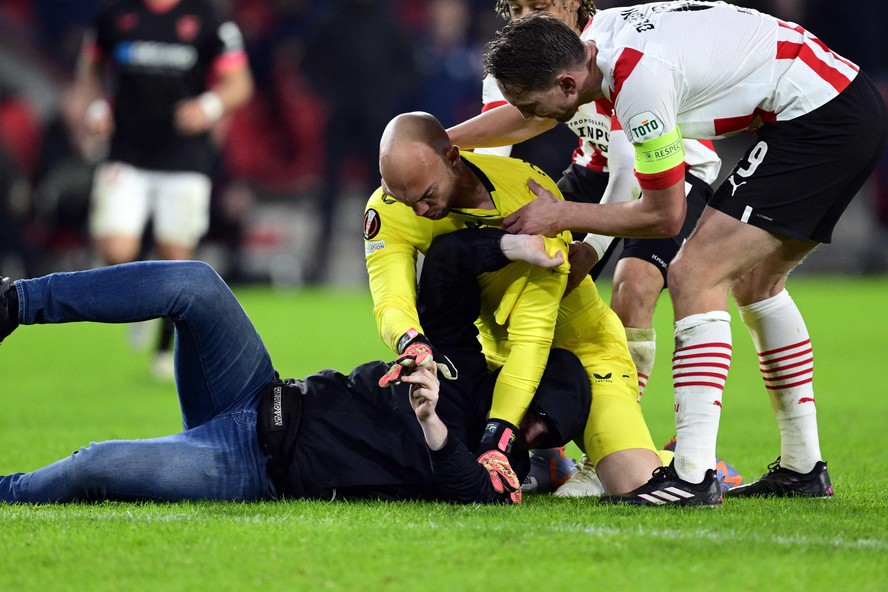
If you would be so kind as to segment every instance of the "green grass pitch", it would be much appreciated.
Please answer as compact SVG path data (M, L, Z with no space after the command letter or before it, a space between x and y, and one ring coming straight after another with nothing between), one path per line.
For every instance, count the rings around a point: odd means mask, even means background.
M805 314L816 352L815 380L822 445L837 493L833 500L730 500L715 509L601 507L589 501L529 496L522 507L465 507L431 503L333 502L130 504L0 507L0 590L56 591L185 590L536 590L888 590L888 381L885 377L888 279L822 278L799 277L790 282L791 293ZM129 348L126 326L73 325L22 327L0 347L0 474L42 466L93 440L157 436L180 430L175 390L148 377L149 354ZM236 290L266 341L282 376L298 376L327 367L344 370L369 359L391 357L377 337L366 290L279 292L260 287ZM778 436L749 339L734 310L734 360L724 399L718 452L747 478L757 478L778 454ZM642 403L655 441L664 443L673 432L671 381L671 309L665 296L657 313L659 360Z

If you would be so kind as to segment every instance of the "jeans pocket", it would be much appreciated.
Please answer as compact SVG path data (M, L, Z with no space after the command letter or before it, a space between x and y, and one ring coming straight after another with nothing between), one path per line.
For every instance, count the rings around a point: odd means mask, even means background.
M232 413L230 417L233 421L239 425L246 426L255 427L257 423L257 411L253 410L242 410Z

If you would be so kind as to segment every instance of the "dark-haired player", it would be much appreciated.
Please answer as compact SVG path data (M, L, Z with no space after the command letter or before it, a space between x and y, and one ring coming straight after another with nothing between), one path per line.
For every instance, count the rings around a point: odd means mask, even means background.
M732 292L759 354L759 365L781 434L781 457L760 480L733 490L728 495L830 496L834 493L820 449L813 389L813 356L810 338L802 316L785 287L786 276L820 243L829 242L835 223L880 160L888 135L885 101L854 63L835 53L804 28L750 9L719 2L678 1L648 4L601 11L580 37L556 18L537 15L509 24L489 46L485 65L497 78L506 98L525 115L566 119L582 104L604 97L614 103L616 116L635 147L635 171L643 191L639 201L615 204L573 204L559 201L534 185L538 199L503 223L512 232L548 233L571 229L624 236L671 236L678 232L685 215L683 138L716 138L753 131L758 138L714 195L693 233L670 266L668 275L676 322L673 367L677 437L674 465L656 472L652 480L631 495L612 500L647 504L668 489L676 502L695 500L713 475L716 442L724 388L732 353L728 293Z
M710 141L685 140L685 189L689 206L682 230L672 238L634 238L625 240L614 271L611 305L626 329L628 346L638 371L639 397L643 396L656 356L656 336L653 324L653 315L660 294L666 286L668 265L692 230L712 192L711 184L715 182L721 162ZM557 183L567 201L608 203L636 199L641 191L633 171L634 160L632 148L613 113L613 105L604 98L578 106L576 114L564 123L579 137L579 144L572 153L572 161ZM512 145L497 146L502 143L518 143L551 129L559 123L555 119L525 118L517 108L508 104L498 86L495 76L487 74L483 82L483 107L481 115L448 129L451 140L462 148L475 148L475 152L508 155ZM544 12L553 15L580 34L589 24L597 9L591 0L497 0L496 9L505 19L513 21L534 13ZM574 242L571 247L571 278L579 278L590 270L595 280L620 243L609 236L588 233L582 242ZM578 496L597 489L596 479L589 463L584 463L584 469L556 493L566 496Z

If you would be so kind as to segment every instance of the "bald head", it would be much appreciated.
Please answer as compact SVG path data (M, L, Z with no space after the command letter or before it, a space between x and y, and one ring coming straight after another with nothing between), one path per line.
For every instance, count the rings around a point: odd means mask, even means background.
M413 112L399 115L390 121L383 133L380 143L379 165L385 191L397 200L412 206L418 202L427 201L437 191L439 186L453 186L453 164L459 159L459 150L454 147L441 123L429 113ZM449 191L446 205L442 208L433 208L429 217L444 216L449 209L451 196ZM426 215L423 207L413 208L420 215Z
M384 181L388 186L399 185L441 160L446 159L446 154L452 145L445 130L438 120L430 114L422 112L413 112L399 115L390 121L383 133L380 143L380 157L379 161L380 171Z

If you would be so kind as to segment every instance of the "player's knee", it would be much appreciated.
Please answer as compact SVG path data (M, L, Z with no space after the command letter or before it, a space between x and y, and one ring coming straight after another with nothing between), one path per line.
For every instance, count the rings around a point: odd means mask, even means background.
M673 299L679 297L683 294L692 292L696 289L694 284L704 284L708 279L704 277L706 273L705 266L695 265L692 261L693 258L680 251L670 264L667 273L667 280L670 294Z
M190 259L193 255L193 248L189 246L167 242L166 243L158 244L157 249L159 257L164 260L185 260Z
M116 265L130 262L135 260L138 254L138 243L134 240L123 238L109 237L95 240L95 248L98 255L105 264L110 265Z
M618 281L615 280L611 305L625 326L645 326L644 322L651 318L663 284L662 279L658 276L658 282L645 281L644 279L635 277Z

